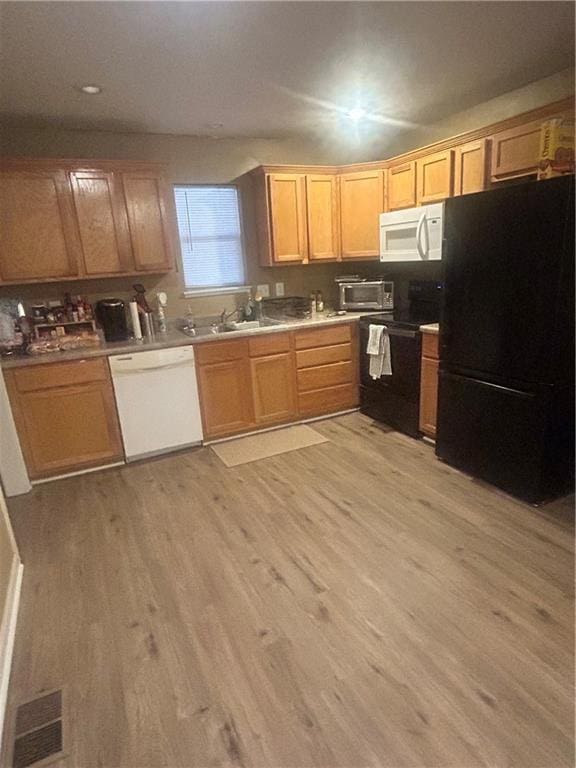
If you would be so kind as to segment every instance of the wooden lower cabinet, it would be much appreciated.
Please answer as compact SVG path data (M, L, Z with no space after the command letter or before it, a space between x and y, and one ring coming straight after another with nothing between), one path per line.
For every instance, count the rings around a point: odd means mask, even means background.
M358 331L357 324L344 324L331 327L295 331L295 338L299 415L304 418L355 408L359 402L358 373L359 366L358 353Z
M255 420L258 425L271 425L293 420L297 416L296 393L294 379L293 355L288 353L250 359L252 392L253 392Z
M255 423L250 384L251 371L248 359L238 359L198 366L198 382L203 419L204 435L208 438L214 438L251 430Z
M421 367L420 412L420 430L428 437L435 438L436 434L437 418L438 384L439 363L438 344L438 334L423 332L423 339Z
M18 432L30 477L34 479L65 473L122 459L123 453L114 395L106 358L101 359L49 364L5 370L5 377Z
M323 414L349 409L358 406L358 356L356 323L346 323L322 328L303 329L292 332L265 334L238 341L221 340L199 344L196 358L204 431L206 439L214 439Z

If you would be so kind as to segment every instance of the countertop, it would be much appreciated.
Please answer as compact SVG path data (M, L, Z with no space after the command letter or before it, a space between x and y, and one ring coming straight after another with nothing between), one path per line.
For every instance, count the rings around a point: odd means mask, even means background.
M134 339L118 342L104 342L100 346L37 355L5 357L1 362L1 367L5 369L90 358L158 349L185 346L272 333L280 333L303 328L321 327L326 325L346 323L356 321L363 315L374 312L352 313L341 316L286 320L278 325L214 334L207 334L195 337L188 336L178 329L171 330L164 334L157 334L153 340L138 341Z
M439 333L439 326L438 322L433 324L421 325L420 327L420 331L424 333L434 334L438 335Z

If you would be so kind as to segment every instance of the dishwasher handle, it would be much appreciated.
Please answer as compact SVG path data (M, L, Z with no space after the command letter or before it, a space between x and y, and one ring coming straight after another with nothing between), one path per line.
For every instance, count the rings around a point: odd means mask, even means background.
M155 371L175 369L188 366L191 366L191 361L188 359L172 363L154 364L148 366L136 367L115 367L113 370L113 376L119 376L145 373Z

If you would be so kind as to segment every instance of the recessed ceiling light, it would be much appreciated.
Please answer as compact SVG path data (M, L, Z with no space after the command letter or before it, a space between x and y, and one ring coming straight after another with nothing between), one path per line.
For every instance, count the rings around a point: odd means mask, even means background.
M79 86L79 90L84 93L90 95L96 95L101 93L103 88L99 87L101 86L88 84L86 85Z
M358 121L367 116L367 112L365 110L359 107L357 107L350 110L346 113L349 118L354 121Z

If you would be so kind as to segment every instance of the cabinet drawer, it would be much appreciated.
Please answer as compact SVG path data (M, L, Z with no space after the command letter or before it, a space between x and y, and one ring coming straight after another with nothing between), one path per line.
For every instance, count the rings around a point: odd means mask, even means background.
M290 337L288 333L271 333L260 336L256 336L248 340L249 348L249 352L251 357L272 355L284 353L290 351Z
M342 344L312 349L298 351L296 354L297 368L304 368L328 364L343 361L352 361L352 348L351 343Z
M345 384L335 387L307 392L299 394L299 406L300 414L304 416L309 416L329 413L356 407L358 404L358 392L357 387L353 384Z
M353 367L351 362L347 361L327 365L302 369L298 370L298 391L302 392L324 388L347 383L353 383Z
M49 364L39 364L34 366L18 368L13 371L13 378L18 392L22 393L90 382L108 380L108 366L105 357L95 359L89 360L76 360L68 362Z
M199 344L195 350L197 363L201 365L234 360L246 357L248 353L248 341L245 339L230 341L221 341L210 343Z
M295 333L295 345L296 349L306 349L334 345L351 341L351 328L350 324L342 324L331 327L302 330Z
M424 332L422 335L422 355L429 358L435 359L439 359L439 335L437 334Z

